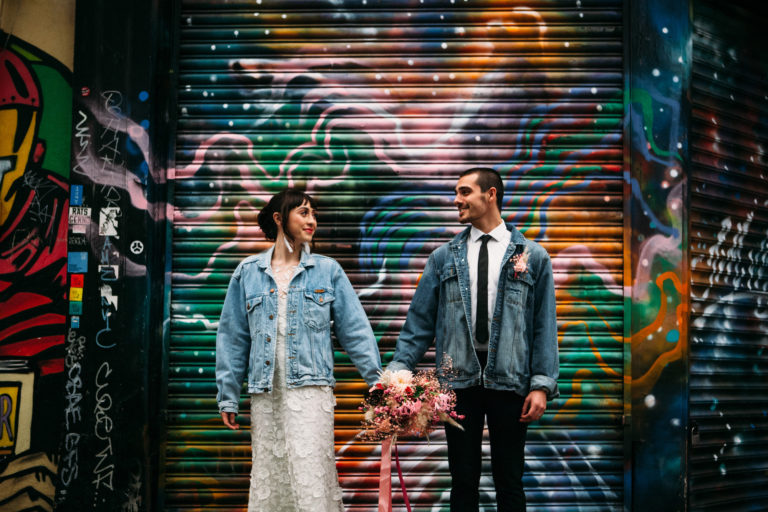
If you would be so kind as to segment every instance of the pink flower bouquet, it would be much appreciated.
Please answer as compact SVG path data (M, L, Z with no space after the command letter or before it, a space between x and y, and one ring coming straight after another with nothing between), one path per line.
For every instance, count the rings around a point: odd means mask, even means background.
M365 437L372 440L381 440L389 437L410 436L427 436L435 427L438 422L443 421L463 430L457 421L464 418L454 411L456 400L455 393L438 382L435 370L420 371L415 374L407 370L392 371L386 370L381 373L380 381L369 389L369 395L359 408L364 413L363 428Z

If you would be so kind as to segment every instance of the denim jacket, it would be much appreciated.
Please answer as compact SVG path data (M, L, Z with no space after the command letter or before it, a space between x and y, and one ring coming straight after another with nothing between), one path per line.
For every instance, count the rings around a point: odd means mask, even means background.
M381 366L378 348L370 323L350 282L340 265L333 258L302 252L298 271L290 282L287 299L286 350L286 381L289 388L313 385L334 385L334 353L331 337L332 327L340 343L369 385L377 381ZM248 393L270 392L273 384L275 352L273 339L277 336L278 292L270 264L273 253L272 249L247 258L238 265L231 278L223 307L216 338L216 378L218 391L217 400L221 412L237 412L242 384L247 372Z
M484 384L488 388L513 391L523 396L536 389L545 391L549 400L559 396L557 381L559 371L554 282L550 257L540 245L527 239L512 225L507 225L511 239L503 260L491 325L487 365L481 378L481 367L472 342L470 285L467 258L467 243L470 227L433 252L429 257L407 314L406 321L398 340L393 360L388 366L388 370L415 369L434 339L439 380L456 389ZM529 254L526 272L515 272L513 257L527 249ZM449 363L451 372L445 370Z

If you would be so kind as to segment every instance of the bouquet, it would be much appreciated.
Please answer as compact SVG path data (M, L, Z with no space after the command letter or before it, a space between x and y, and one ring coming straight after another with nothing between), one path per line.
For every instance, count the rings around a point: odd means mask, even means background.
M385 370L381 375L379 382L370 388L368 396L359 408L364 413L363 428L363 436L372 440L382 440L389 437L404 436L427 436L440 420L463 430L461 426L456 420L464 418L454 411L456 400L455 393L438 382L435 370L418 371L415 375L408 370L391 371Z
M405 506L411 512L410 506L399 461L396 440L398 436L427 436L439 421L443 421L463 430L457 420L465 418L455 412L456 396L454 392L439 383L435 370L420 371L415 374L407 370L392 371L386 370L381 373L379 382L370 388L368 396L359 408L364 413L363 428L363 437L371 440L382 441L381 463L379 481L379 512L392 512L391 481L391 450L394 445L396 466Z

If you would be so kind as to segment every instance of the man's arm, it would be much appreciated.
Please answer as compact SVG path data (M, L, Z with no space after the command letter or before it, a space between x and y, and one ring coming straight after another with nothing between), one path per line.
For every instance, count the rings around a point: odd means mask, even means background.
M406 320L396 344L396 349L392 362L387 366L388 370L395 371L403 369L413 370L420 361L434 339L436 319L439 297L440 284L433 253L428 259L407 314Z
M544 253L534 288L533 337L530 365L531 379L530 390L540 390L546 393L546 398L550 400L559 396L557 381L559 374L559 365L555 293L551 260L548 254Z

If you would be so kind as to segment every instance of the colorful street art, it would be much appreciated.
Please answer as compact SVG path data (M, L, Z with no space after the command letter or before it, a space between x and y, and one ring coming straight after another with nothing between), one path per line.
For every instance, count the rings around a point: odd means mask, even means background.
M460 230L451 201L457 174L471 165L492 165L506 180L505 218L548 248L553 257L558 293L563 396L529 436L527 490L532 509L560 505L574 509L622 509L624 501L624 228L622 12L620 2L587 11L572 3L560 10L537 6L502 7L488 2L468 8L415 2L384 11L380 4L313 5L312 10L237 6L228 11L200 2L185 2L181 22L179 113L175 179L171 338L165 507L171 510L228 504L242 508L247 498L249 452L246 433L224 432L213 401L213 338L228 277L239 259L268 247L255 223L255 215L270 195L286 186L302 186L318 198L321 210L316 251L338 258L359 291L387 362L428 253ZM336 352L338 465L347 503L361 510L376 510L378 447L357 439L360 419L356 409L364 389L343 351ZM425 510L447 509L447 461L442 431L428 442L406 442L400 447L412 501ZM482 481L482 503L493 503L492 483Z
M764 445L768 435L768 398L765 393L768 369L768 327L766 309L768 286L768 165L765 150L768 140L768 90L764 84L768 75L768 57L754 41L760 38L768 16L768 10L736 5L726 11L718 2L701 1L694 4L691 101L690 272L691 296L690 345L690 397L689 501L691 510L719 507L749 511L764 510L768 471Z
M35 509L50 510L53 504L60 425L63 420L64 352L67 288L66 264L67 259L68 177L71 91L69 70L42 51L4 33L0 35L10 43L0 51L0 508L7 510Z

